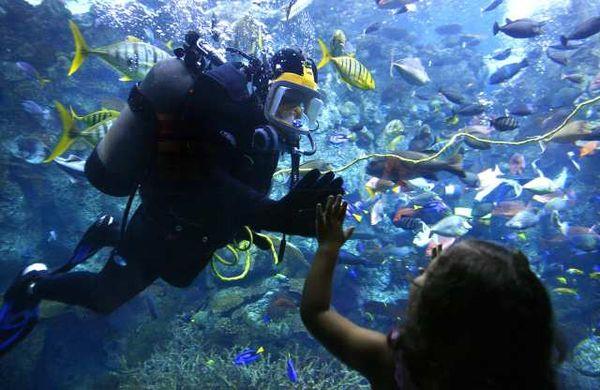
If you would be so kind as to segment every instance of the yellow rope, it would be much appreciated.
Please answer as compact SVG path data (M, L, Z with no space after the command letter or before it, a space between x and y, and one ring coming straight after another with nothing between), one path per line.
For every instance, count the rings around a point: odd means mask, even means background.
M252 230L247 226L244 226L244 228L248 234L249 238L249 240L243 241L241 242L248 242L248 245L245 247L241 247L238 243L234 241L235 246L237 250L241 252L245 252L249 250L252 246L254 243L254 239Z
M331 170L337 174L348 169L359 162L373 158L393 158L408 163L417 164L429 162L437 158L441 155L461 138L469 138L476 141L489 144L500 145L504 145L521 146L527 144L538 142L550 142L570 121L580 110L589 105L595 104L600 100L600 96L579 103L567 117L563 121L559 126L544 134L516 141L512 141L494 140L482 138L476 136L465 132L461 132L453 135L449 140L439 151L424 158L416 159L404 157L393 154L381 154L375 153L354 159L349 163L339 168ZM292 170L288 168L276 171L273 176L288 173Z
M244 268L241 274L234 276L228 277L221 274L218 270L214 258L211 262L211 266L213 271L218 278L222 281L228 282L233 281L241 280L245 278L249 272L251 263L251 258L250 251L246 251L246 256L245 261Z
M250 249L254 242L254 235L265 239L269 244L270 250L276 265L280 263L273 241L269 236L259 233L253 232L248 226L244 226L245 229L249 236L249 240L240 243L236 243L235 247L231 245L227 245L227 249L234 255L235 260L232 262L226 260L221 256L216 253L213 256L211 260L211 267L216 276L222 281L228 282L231 281L243 280L248 274L251 266L251 258ZM228 277L220 273L217 267L217 262L227 266L234 266L238 264L239 260L238 252L245 252L246 256L245 255L244 269L240 275ZM245 242L249 243L243 247L238 244L242 244Z
M254 233L258 236L262 238L266 239L269 244L270 250L274 260L275 265L278 265L281 259L279 259L277 252L276 252L274 244L272 240L269 236L259 233Z
M214 258L221 263L228 266L234 266L238 264L239 263L239 259L238 252L232 245L227 245L227 250L229 250L232 254L234 256L234 260L230 262L230 261L226 260L221 256L216 253L214 254Z

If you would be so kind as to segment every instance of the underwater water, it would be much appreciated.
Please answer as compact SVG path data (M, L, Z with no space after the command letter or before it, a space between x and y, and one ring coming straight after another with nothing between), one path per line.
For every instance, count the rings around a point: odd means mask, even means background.
M548 291L569 358L556 370L563 389L600 389L600 172L600 67L600 28L581 24L600 15L600 0L504 0L487 10L492 0L358 0L346 1L308 0L86 0L0 0L0 290L5 291L22 267L41 261L54 270L67 262L87 228L103 213L120 218L128 198L107 196L92 186L82 173L83 163L122 111L134 82L142 79L158 59L171 57L188 30L195 30L230 61L240 61L224 48L235 47L262 58L285 46L297 47L319 64L326 50L333 58L319 69L319 87L325 106L312 133L318 151L300 164L342 176L349 209L345 225L357 227L354 236L343 248L334 278L333 307L357 324L386 333L404 319L411 278L427 263L432 248L466 238L493 240L523 251ZM179 288L159 279L106 316L78 306L45 300L40 303L38 324L26 338L0 358L0 389L273 389L277 388L332 389L370 388L366 380L334 359L306 330L298 314L303 285L317 246L316 240L289 235L284 258L274 262L282 234L263 232L271 238L273 250L240 243L248 251L222 249L188 287ZM284 154L273 177L270 198L279 199L288 192L290 157ZM73 270L100 272L112 252L104 248ZM88 51L74 68L77 33L82 35ZM235 363L245 351L257 359L245 365ZM204 221L206 229L217 229L221 220ZM111 66L106 47L115 44ZM249 205L236 204L236 212L242 215ZM525 25L513 26L517 19L526 19ZM142 41L146 46L122 46ZM126 65L115 66L116 57Z

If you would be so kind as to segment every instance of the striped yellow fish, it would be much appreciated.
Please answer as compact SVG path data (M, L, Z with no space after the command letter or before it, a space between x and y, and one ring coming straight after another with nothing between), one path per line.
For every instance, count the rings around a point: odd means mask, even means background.
M110 118L117 118L121 112L114 110L104 109L104 108L98 111L82 116L78 116L72 107L70 107L71 116L76 120L84 123L86 128L91 127L97 124Z
M317 67L319 69L323 67L332 60L342 80L352 86L365 90L371 90L375 89L375 82L373 76L367 68L357 60L350 56L345 56L333 57L324 41L322 39L318 39L319 45L322 52L322 58Z
M55 105L62 123L62 131L60 139L49 156L44 160L45 164L50 162L67 151L77 139L82 139L92 146L95 146L106 134L120 113L116 111L104 109L81 117L77 116L73 110L70 113L61 103L56 101ZM77 121L81 121L85 124L85 128L81 131L77 126Z
M91 54L97 56L123 76L120 81L142 80L151 68L158 62L172 57L167 52L150 44L144 42L134 37L129 37L124 41L119 42L98 48L90 48L87 44L81 32L77 26L73 21L69 21L69 25L72 32L75 44L75 55L68 73L69 76L75 73L83 63L86 57Z

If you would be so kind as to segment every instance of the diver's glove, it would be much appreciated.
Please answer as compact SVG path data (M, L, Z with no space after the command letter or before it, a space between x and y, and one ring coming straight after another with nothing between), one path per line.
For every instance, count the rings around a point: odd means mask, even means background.
M321 175L319 170L315 169L306 174L290 191L287 195L277 201L267 200L266 206L257 226L262 229L290 234L314 237L316 233L315 228L315 212L317 203L325 204L328 197L343 194L343 179L331 172Z
M314 169L304 176L290 191L290 192L279 201L280 205L287 211L315 210L317 203L325 204L328 196L342 194L343 179L341 177L335 178L334 172L328 172L323 175L321 175L318 169Z

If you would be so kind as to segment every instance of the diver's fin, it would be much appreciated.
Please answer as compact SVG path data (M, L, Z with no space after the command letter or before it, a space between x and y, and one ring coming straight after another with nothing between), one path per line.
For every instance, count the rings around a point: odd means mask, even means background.
M326 44L320 37L318 40L318 42L322 53L322 57L320 61L317 66L317 69L321 69L323 67L328 63L329 63L332 58L332 57Z
M68 77L75 73L82 64L90 51L90 49L87 44L81 32L76 24L70 19L69 25L73 35L75 46L75 55L72 62L71 66L68 72Z
M53 273L62 273L67 272L76 266L84 262L104 247L115 247L118 243L120 236L120 231L119 224L114 217L107 214L97 219L88 229L84 234L74 250L70 259L62 266Z
M37 279L44 274L48 274L48 269L46 265L41 263L35 263L24 268L15 279L4 295L4 302L0 310L0 357L7 352L30 333L38 322L39 314L39 299L32 294L33 287Z
M55 105L62 123L62 130L61 137L51 153L43 162L48 163L54 160L58 156L64 153L70 147L80 134L75 125L75 122L73 117L59 101L55 101Z

